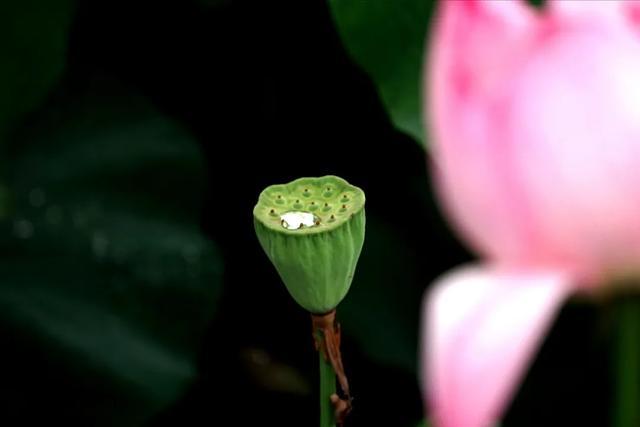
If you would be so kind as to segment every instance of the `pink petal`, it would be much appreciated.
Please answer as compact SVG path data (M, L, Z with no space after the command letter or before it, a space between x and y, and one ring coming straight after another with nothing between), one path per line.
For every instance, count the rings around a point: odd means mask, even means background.
M424 385L427 393L426 400L436 427L488 427L498 420L554 318L571 290L567 275L560 272L526 272L512 273L473 266L458 269L440 278L425 300L423 335Z
M547 3L551 13L564 19L569 19L574 17L583 16L593 19L599 19L605 16L613 16L619 14L621 10L625 7L625 3L634 3L627 0L590 0L586 1L564 0L552 0Z
M494 121L500 132L512 151L508 160L514 172L510 178L519 183L519 193L526 198L529 208L529 222L535 224L539 241L539 257L546 256L547 260L563 258L596 271L635 269L640 257L640 185L640 78L640 34L622 30L622 26L601 25L604 19L593 14L590 25L569 26L548 37L528 59L511 83L512 90L505 116Z
M536 14L521 1L459 0L442 2L430 57L426 99L430 100L428 120L431 129L435 179L446 212L462 236L480 255L508 265L582 268L584 276L603 276L619 270L636 269L640 253L640 185L640 88L640 1L553 1L543 13Z
M499 102L509 92L508 81L527 57L534 39L538 16L521 1L497 1L464 0L442 2L427 66L429 70L425 99L429 101L427 122L431 128L433 139L432 151L435 162L436 178L445 206L454 223L476 250L485 255L508 254L517 258L530 242L526 204L517 198L517 183L512 180L507 150L502 150L500 156L493 155L501 149L496 139L494 123L500 116ZM485 237L490 229L491 239Z
M590 28L594 31L598 31L598 28L608 27L609 31L623 32L631 30L637 33L640 28L640 3L636 0L591 0L585 1L563 0L553 0L549 2L547 14L554 26L567 28L581 26L584 28Z

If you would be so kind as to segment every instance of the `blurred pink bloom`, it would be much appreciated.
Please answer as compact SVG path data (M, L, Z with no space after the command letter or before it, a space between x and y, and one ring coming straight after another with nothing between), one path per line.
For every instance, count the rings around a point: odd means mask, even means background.
M443 205L455 228L484 260L481 265L464 267L440 278L426 299L424 348L426 401L437 427L488 427L501 416L550 324L567 296L578 290L588 291L615 276L640 272L640 2L608 0L597 1L550 0L542 12L529 7L524 0L442 0L428 63L425 99L431 131L434 174Z

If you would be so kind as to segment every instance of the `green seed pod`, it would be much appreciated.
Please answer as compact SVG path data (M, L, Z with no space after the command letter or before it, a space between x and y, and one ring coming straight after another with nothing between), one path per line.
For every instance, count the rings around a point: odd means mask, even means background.
M262 191L253 212L255 229L259 242L276 269L291 295L303 308L313 313L325 313L335 309L349 290L364 240L365 228L365 196L362 190L335 176L327 176L319 178L301 178L284 185L273 185Z

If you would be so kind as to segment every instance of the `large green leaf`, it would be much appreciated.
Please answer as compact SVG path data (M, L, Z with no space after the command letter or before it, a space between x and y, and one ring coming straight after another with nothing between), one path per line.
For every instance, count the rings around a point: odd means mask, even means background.
M51 88L58 80L65 66L68 33L74 9L74 0L3 0L0 5L0 139L4 136L10 125L22 114L30 111L40 104Z
M370 76L376 85L383 102L396 126L419 141L423 141L424 137L421 114L421 72L428 24L433 5L433 0L329 0L337 28L346 47L351 56Z
M57 390L50 403L61 411L61 419L84 425L136 425L181 395L195 376L196 355L219 294L222 268L216 246L204 237L199 226L205 187L205 169L199 148L187 132L153 109L142 97L129 95L117 84L100 82L67 91L18 136L12 151L10 188L14 201L11 216L0 224L0 326L13 332L30 352L46 353L48 361L64 372L65 383L48 386ZM47 375L47 367L33 366L31 375ZM14 387L28 387L21 382Z

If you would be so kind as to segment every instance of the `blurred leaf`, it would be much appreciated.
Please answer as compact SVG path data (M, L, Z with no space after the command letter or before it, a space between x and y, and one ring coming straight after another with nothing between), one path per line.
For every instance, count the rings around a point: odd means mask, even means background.
M395 234L393 229L373 216L368 215L365 241L352 286L347 296L338 309L340 319L345 331L356 338L363 349L373 360L402 368L410 372L416 372L417 345L420 302L423 284L416 286L417 274L416 269L417 261L406 243Z
M382 100L396 126L418 141L424 141L421 110L421 73L424 51L424 42L426 37L429 19L433 6L433 1L423 0L364 1L360 0L329 0L338 31L350 55L370 76L378 88Z
M45 397L77 425L136 425L181 395L196 373L195 358L220 290L222 265L216 247L203 236L199 226L202 201L204 197L205 169L199 148L187 132L158 113L141 97L129 95L118 85L102 81L63 95L22 132L15 143L10 187L15 197L13 216L2 224L0 247L0 323L27 342L28 346L47 355L47 359L64 371L65 383L53 384L57 395ZM21 379L18 387L42 387L40 380L24 384Z
M3 0L0 4L0 74L0 140L3 138L11 123L21 115L32 110L39 105L59 78L65 66L68 33L74 9L74 0Z

